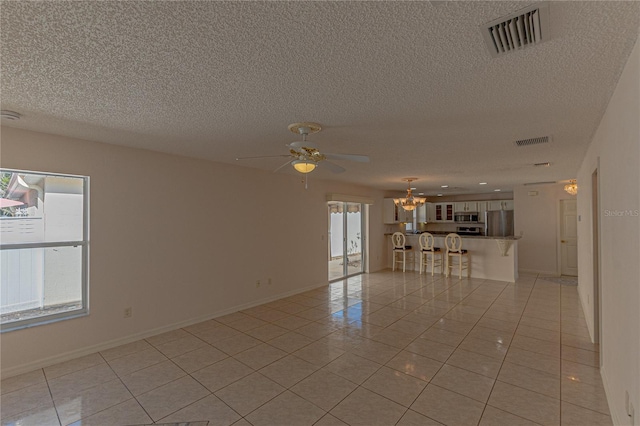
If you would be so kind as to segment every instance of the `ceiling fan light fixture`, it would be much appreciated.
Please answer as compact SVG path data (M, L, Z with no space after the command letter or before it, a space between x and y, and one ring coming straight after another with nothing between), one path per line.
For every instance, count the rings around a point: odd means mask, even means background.
M413 211L419 206L423 205L426 201L426 197L417 197L412 194L411 182L417 180L417 178L404 178L403 181L407 181L408 185L407 196L403 198L395 198L394 202L396 206L401 206L404 210L409 211Z
M317 166L315 162L302 160L295 160L291 162L291 163L296 171L300 172L301 173L306 174L311 172L314 171Z

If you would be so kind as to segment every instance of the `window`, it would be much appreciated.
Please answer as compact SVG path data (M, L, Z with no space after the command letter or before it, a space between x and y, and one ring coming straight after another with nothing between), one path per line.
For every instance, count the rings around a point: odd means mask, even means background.
M88 191L89 177L0 169L0 326L3 332L84 315L88 312Z

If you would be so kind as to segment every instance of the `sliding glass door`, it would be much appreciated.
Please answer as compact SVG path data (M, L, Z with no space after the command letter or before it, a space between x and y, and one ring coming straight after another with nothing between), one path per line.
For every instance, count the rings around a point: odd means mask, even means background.
M363 212L365 204L342 202L328 202L329 235L328 243L329 259L329 282L346 277L362 273L364 269L364 217Z

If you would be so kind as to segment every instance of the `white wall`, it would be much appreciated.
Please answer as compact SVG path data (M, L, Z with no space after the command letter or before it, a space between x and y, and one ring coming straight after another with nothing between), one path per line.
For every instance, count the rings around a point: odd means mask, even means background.
M560 274L558 237L559 233L559 204L561 200L576 198L564 191L564 184L554 184L552 185L522 185L515 187L513 192L514 204L514 235L523 235L519 242L518 265L519 271L556 275ZM532 196L527 194L531 191L537 191L538 195Z
M382 192L363 187L320 180L317 174L310 176L308 191L296 175L266 172L248 168L2 127L2 167L90 176L90 316L2 334L2 375L11 375L153 333L224 313L284 295L328 283L326 193L337 193L371 197L376 201L370 210L370 271L383 269L385 261L382 216ZM124 307L133 307L133 318L123 319ZM256 289L256 280L263 280L261 287ZM267 278L272 278L272 286L265 285Z
M580 244L578 263L579 271L579 292L589 327L593 337L593 277L592 192L591 175L598 166L599 181L600 265L600 280L602 296L601 327L602 374L614 423L618 425L630 424L630 419L625 413L624 394L627 390L635 409L635 425L640 423L640 218L635 214L640 207L640 43L637 42L623 71L615 91L578 172L578 233Z

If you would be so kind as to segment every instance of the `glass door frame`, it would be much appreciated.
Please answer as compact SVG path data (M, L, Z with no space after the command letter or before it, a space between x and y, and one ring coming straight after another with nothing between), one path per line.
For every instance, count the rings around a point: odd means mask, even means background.
M328 273L330 282L338 281L347 278L362 274L366 271L366 262L367 232L366 234L368 217L367 210L367 204L354 202L330 201L327 205L329 227L328 234L328 253L329 257L328 261L329 269ZM347 217L349 205L357 205L360 216L360 266L359 271L355 272L349 273L348 232L348 222ZM343 216L342 225L342 275L338 277L331 277L331 260L332 262L331 249L332 236L331 209L331 205L338 205L342 207Z

